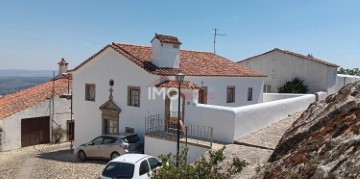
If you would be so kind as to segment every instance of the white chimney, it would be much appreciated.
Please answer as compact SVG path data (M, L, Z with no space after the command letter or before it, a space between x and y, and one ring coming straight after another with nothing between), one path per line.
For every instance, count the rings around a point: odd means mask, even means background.
M178 39L177 37L157 34L155 32L155 37L151 40L152 46L152 63L158 67L163 68L179 68L180 58L180 47L181 43Z
M67 72L68 70L68 62L65 61L63 57L60 61L59 63L58 61L59 69L59 75L63 75L62 74Z

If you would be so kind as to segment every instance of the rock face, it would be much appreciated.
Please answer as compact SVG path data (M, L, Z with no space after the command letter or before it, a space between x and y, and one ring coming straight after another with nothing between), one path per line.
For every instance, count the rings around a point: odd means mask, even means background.
M329 96L323 101L316 102L310 105L308 109L293 124L291 128L286 131L266 164L256 178L312 178L316 179L321 178L360 178L360 82L346 85L338 93Z

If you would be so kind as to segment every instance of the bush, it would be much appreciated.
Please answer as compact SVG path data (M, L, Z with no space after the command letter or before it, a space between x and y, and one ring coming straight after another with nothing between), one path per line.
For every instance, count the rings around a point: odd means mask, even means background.
M296 77L291 81L286 81L282 86L278 88L278 93L298 93L305 94L309 91L307 86L304 83L304 81L297 77Z
M193 164L187 164L187 158L188 148L184 148L179 156L179 168L176 167L176 155L169 154L165 155L161 155L159 156L162 161L162 167L156 174L154 178L161 179L172 179L195 178L220 179L221 178L229 178L235 174L241 172L243 168L249 164L247 162L238 158L237 157L233 158L232 162L229 168L224 169L220 166L220 162L222 162L226 157L222 154L226 147L216 151L209 150L209 159L207 159L203 156L197 161Z
M52 131L53 139L54 143L59 143L61 139L62 139L65 133L65 132L61 127L61 126L58 127L53 129Z

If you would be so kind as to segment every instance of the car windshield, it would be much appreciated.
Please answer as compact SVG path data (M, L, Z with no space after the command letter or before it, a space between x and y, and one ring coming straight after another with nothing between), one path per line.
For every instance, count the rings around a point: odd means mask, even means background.
M135 143L141 140L140 139L137 135L130 135L132 136L128 136L123 139L124 142L129 143Z
M133 164L117 162L112 162L107 165L102 174L103 176L111 178L132 178L133 176L134 170L134 166Z

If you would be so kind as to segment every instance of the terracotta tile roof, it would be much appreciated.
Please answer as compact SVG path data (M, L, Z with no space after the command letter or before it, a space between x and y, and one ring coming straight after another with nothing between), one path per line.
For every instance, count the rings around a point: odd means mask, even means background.
M173 36L166 35L156 34L155 32L155 37L153 38L156 38L160 40L160 42L165 43L173 44L177 44L181 45L182 44L177 37Z
M53 81L50 81L43 83L36 86L32 87L4 96L0 98L0 120L5 118L20 111L24 110L41 102L45 101L46 99L51 97L53 88ZM68 81L65 79L58 79L60 80L55 80L55 96L65 93L67 93L68 87ZM70 89L72 85L70 80Z
M177 81L175 80L167 80L165 81L160 83L154 86L156 86L156 87L173 88L178 88L178 86L179 86ZM201 88L197 85L189 81L185 81L181 84L181 88L184 89L199 89Z
M124 56L136 64L150 73L157 75L168 76L173 76L176 74L181 72L187 76L216 76L239 77L265 77L266 75L256 71L248 68L237 63L215 54L210 52L204 52L185 50L180 50L180 68L160 68L156 66L151 63L152 55L152 51L151 47L147 46L132 45L128 44L114 43L105 47L71 71L75 71L101 53L107 48L111 48Z
M253 59L254 58L259 57L265 55L274 51L278 51L283 53L286 54L294 56L307 60L319 63L325 65L333 67L339 67L338 65L321 60L313 57L309 57L305 55L300 54L285 50L281 50L281 49L276 48L272 50L255 56L247 58L241 61L238 62L241 62Z

